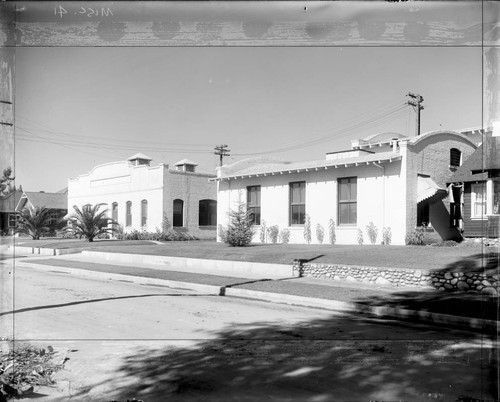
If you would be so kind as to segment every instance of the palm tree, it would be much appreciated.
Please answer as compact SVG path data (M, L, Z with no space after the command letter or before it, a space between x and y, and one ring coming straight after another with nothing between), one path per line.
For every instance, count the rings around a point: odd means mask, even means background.
M51 214L52 210L48 208L44 207L37 207L33 209L27 208L22 210L19 216L18 227L16 231L18 233L22 233L31 236L33 240L38 240L43 233L49 232L52 228L50 221L52 219Z
M102 204L97 204L93 206L89 204L80 209L78 206L74 206L74 214L68 219L71 223L68 229L78 236L86 238L89 242L93 242L94 238L103 234L111 234L117 231L116 227L114 226L117 222L107 217L107 210L98 211ZM113 226L108 227L109 223Z
M0 178L0 193L1 195L5 195L9 194L10 190L11 191L16 189L11 187L11 183L16 179L12 176L12 171L11 167L9 167L5 169L4 168L2 176Z

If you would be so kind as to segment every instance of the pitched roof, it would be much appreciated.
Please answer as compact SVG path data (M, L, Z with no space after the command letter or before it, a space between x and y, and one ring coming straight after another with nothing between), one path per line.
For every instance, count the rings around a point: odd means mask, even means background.
M449 182L458 182L481 181L487 179L489 170L493 170L500 169L500 137L486 137L483 142L472 154L455 172L449 180Z
M174 164L174 166L191 165L198 166L198 164L190 160L185 158L186 159L183 159Z
M138 159L148 160L150 161L153 159L142 153L138 153L128 158L127 160L130 161Z
M401 159L401 155L397 152L390 151L388 152L382 152L342 159L325 159L301 162L283 162L271 161L267 163L258 163L246 165L241 169L237 169L237 164L227 166L222 172L222 176L217 179L230 179L247 177L259 175L290 173L297 173L303 171L326 169L330 168L369 165L374 163L391 162ZM236 169L232 169L233 165Z
M19 201L23 193L19 191L15 191L3 196L0 197L0 212L14 212L15 208Z
M67 195L63 193L56 193L34 192L24 192L23 196L25 196L31 204L35 207L45 207L53 209L67 209Z

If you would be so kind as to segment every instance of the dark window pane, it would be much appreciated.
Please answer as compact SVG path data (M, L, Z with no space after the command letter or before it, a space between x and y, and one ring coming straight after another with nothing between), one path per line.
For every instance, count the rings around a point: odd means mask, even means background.
M175 199L173 203L173 226L176 227L182 227L183 225L183 201L178 199Z
M450 151L450 166L452 166L456 167L460 166L461 152L460 150L453 148Z
M348 200L348 186L346 183L340 182L339 185L339 200Z
M340 204L339 207L339 223L342 224L348 224L349 222L349 204Z
M132 224L132 204L129 200L126 204L126 226L131 226Z
M205 226L216 225L216 218L217 202L214 200L199 200L199 226Z
M357 221L357 205L356 203L353 203L349 204L349 223L351 224L355 224Z
M350 179L350 201L356 201L357 199L357 180L355 179Z

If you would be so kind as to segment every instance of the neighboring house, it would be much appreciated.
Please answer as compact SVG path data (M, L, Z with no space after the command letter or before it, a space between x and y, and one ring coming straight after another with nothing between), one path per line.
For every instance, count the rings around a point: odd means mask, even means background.
M15 210L16 213L20 213L24 208L31 209L45 207L51 210L49 225L55 225L56 228L61 228L66 225L62 219L67 213L67 188L60 191L55 193L51 193L42 191L38 192L33 192L23 191L16 205Z
M349 150L329 153L321 160L294 163L258 158L244 160L218 168L218 224L225 226L228 222L228 211L236 209L239 202L244 203L252 213L257 226L254 241L259 241L259 230L264 223L268 227L276 224L280 230L290 230L290 243L305 243L304 225L307 214L310 218L312 243L319 243L316 234L317 227L324 232L324 243L329 241L329 226L333 220L337 244L358 244L358 230L362 230L365 245L370 243L366 228L372 221L378 230L377 244L381 243L383 230L390 228L393 244L405 244L405 235L420 226L425 227L430 225L442 239L460 239L460 230L449 226L449 204L442 199L447 197L446 183L462 161L469 157L477 147L481 135L476 129L465 133L453 131L430 132L416 137L407 138L400 134L390 133L379 134L362 140L353 140Z
M18 202L23 192L17 191L13 191L5 195L0 196L0 235L12 235L16 225L16 213L15 209Z
M471 237L483 237L496 238L500 237L500 133L495 130L492 135L485 136L484 141L453 175L449 181L454 203L457 205L457 210L453 217L455 225L460 225L463 229L464 236Z
M165 164L151 166L152 159L140 152L125 161L113 162L97 166L88 173L68 181L68 205L71 213L74 205L78 206L102 204L108 211L108 216L118 222L126 232L137 230L155 231L161 228L165 217L173 229L188 233L199 238L215 238L216 228L216 186L208 180L216 175L196 172L196 163L186 159L175 164L175 169L171 169Z

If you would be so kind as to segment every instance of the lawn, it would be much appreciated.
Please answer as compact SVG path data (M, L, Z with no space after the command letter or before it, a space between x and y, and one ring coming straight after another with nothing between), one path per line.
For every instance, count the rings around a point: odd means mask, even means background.
M16 243L23 246L83 250L94 250L110 252L172 256L193 258L259 262L267 263L290 264L296 259L310 260L319 263L335 263L366 266L433 269L448 267L452 264L461 264L464 260L479 259L490 248L484 248L479 245L448 247L416 246L348 245L311 245L255 244L248 247L232 247L212 241L166 242L159 244L148 241L122 241L114 240L96 241L92 243L79 240L72 240L44 239L36 241L25 239L17 239Z

